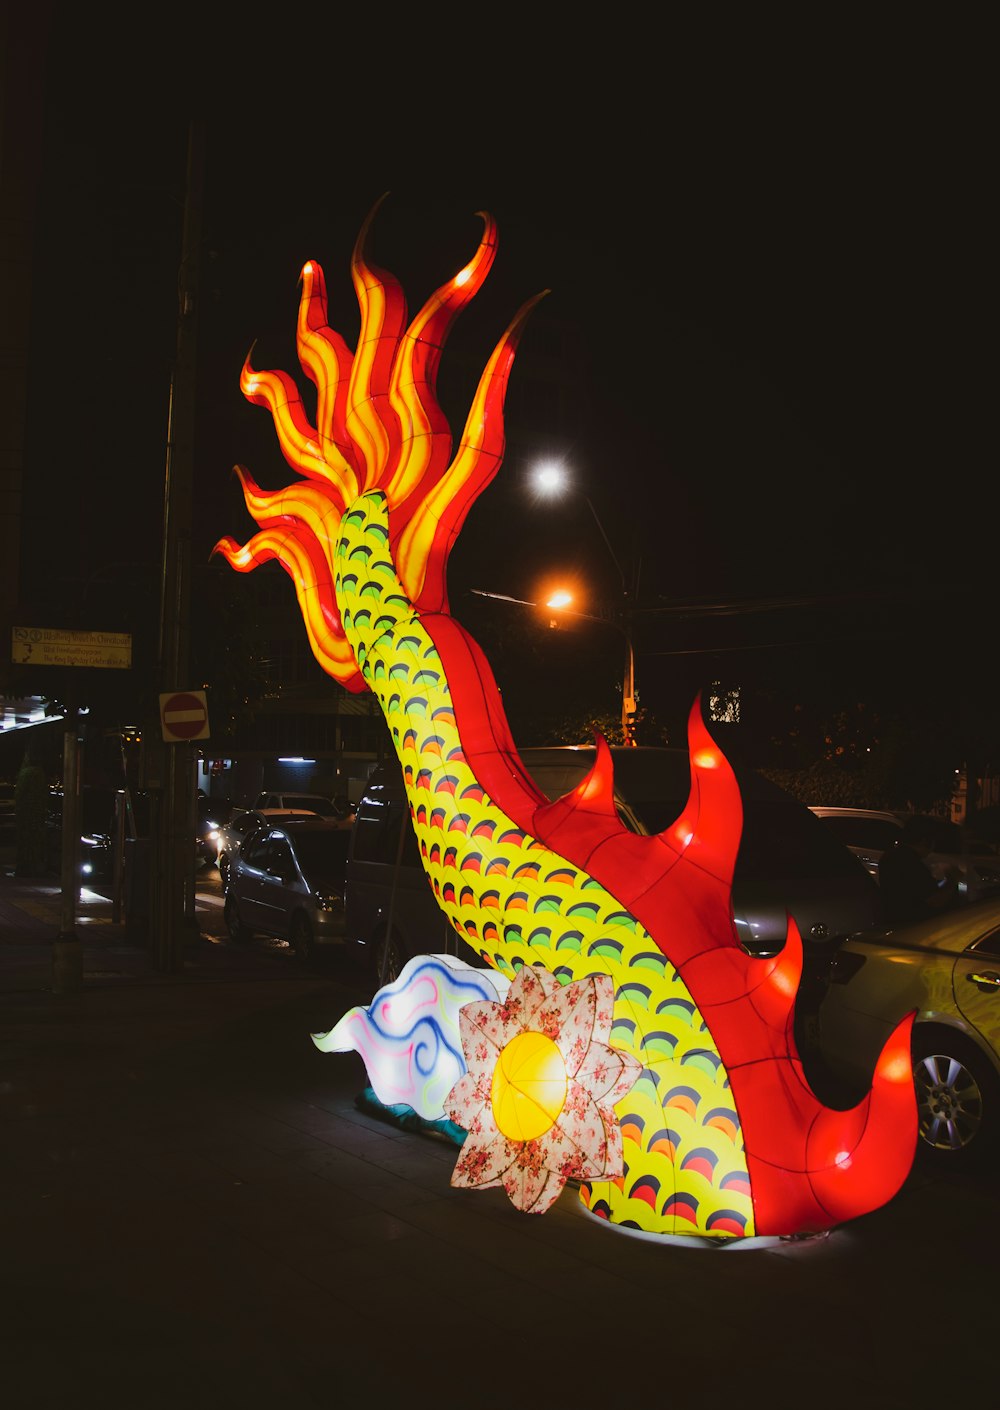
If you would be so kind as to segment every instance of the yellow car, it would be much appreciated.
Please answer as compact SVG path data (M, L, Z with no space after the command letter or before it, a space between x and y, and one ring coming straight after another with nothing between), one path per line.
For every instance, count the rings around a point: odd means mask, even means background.
M914 1078L919 1108L918 1160L953 1169L981 1162L1000 1139L1000 899L992 897L927 920L888 931L869 931L849 937L838 949L819 1016L819 1042L826 1068L852 1090L868 1083L880 1048L898 1021L909 1011L916 1011L912 1042Z

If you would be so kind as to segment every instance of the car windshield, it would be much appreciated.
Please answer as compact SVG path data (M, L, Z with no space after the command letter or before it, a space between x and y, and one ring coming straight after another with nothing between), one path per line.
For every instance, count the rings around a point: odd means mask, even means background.
M342 881L345 877L347 853L350 834L346 829L291 833L294 848L301 868L306 877Z

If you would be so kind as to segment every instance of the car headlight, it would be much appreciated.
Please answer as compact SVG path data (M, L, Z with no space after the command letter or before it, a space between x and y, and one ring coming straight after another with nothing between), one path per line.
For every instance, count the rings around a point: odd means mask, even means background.
M319 910L327 912L334 912L343 911L344 905L342 896L338 893L324 890L316 890L313 895Z

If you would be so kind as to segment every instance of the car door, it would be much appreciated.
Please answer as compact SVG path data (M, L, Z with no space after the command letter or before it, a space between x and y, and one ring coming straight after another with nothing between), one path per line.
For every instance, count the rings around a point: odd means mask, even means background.
M280 834L264 831L250 837L240 849L238 872L235 883L237 900L243 920L249 929L283 937L287 934L289 913L288 886L298 876L287 839Z
M240 846L237 861L232 874L231 884L245 924L252 929L264 929L263 918L265 911L262 898L266 888L266 866L269 836L266 831L256 835L250 834Z
M290 930L290 920L298 887L299 874L290 844L284 834L273 832L268 836L266 851L258 876L256 924L262 931L280 937L287 937Z
M955 1002L964 1019L981 1034L986 1043L995 1051L1000 1052L1000 931L993 931L957 957L953 971L953 983Z

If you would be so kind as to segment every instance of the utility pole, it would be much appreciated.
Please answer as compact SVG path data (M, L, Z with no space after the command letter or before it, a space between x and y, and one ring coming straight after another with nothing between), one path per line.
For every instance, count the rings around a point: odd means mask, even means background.
M53 946L52 969L53 992L57 994L77 993L82 988L83 968L83 946L75 927L79 901L80 799L79 710L76 689L71 685L64 719L63 742L61 838L61 891L59 932Z
M202 196L204 181L204 134L200 122L192 120L189 131L181 262L178 277L178 311L176 357L170 392L164 490L164 512L158 666L160 693L173 692L190 686L190 593L195 421L197 316L202 234ZM168 973L182 970L188 917L193 914L195 812L194 773L196 746L189 742L162 743L160 717L151 723L149 743L160 766L152 769L151 787L150 937L156 969Z

